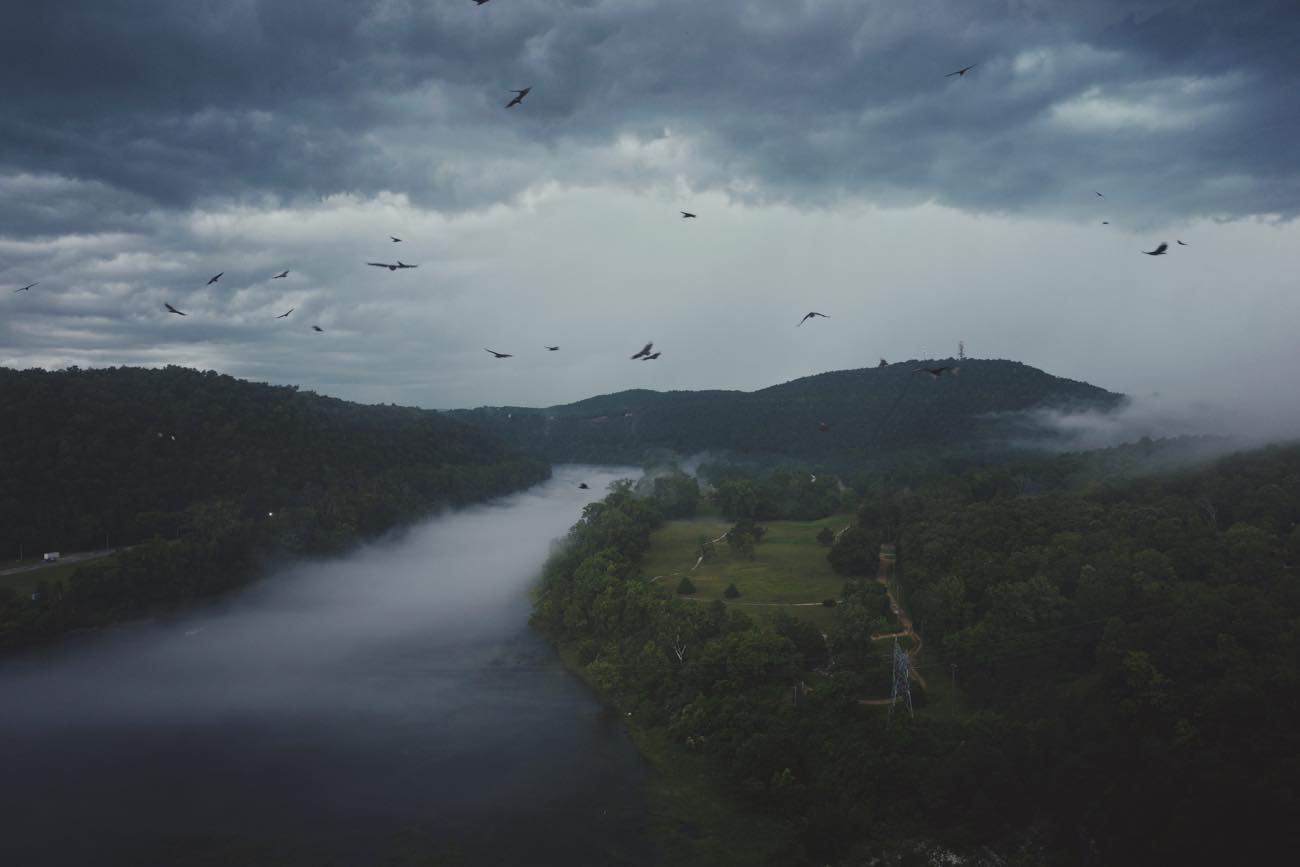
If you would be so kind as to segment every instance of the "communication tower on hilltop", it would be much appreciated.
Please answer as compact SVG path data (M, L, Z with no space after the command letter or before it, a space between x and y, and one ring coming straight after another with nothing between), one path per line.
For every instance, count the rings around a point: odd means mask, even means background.
M959 341L959 359L965 360L964 341Z

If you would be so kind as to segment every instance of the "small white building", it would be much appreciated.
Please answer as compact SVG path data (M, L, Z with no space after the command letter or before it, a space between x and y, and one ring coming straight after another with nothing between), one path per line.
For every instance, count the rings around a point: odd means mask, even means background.
M46 562L54 562L60 560L60 552L48 552L43 555L43 560Z

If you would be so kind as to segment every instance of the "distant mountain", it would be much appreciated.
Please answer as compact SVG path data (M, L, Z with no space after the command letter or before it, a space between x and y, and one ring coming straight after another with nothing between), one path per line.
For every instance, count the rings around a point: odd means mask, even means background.
M894 455L935 450L979 450L1033 438L1051 439L1051 432L1024 428L1024 411L1049 407L1071 410L1115 408L1124 396L1085 383L1057 377L1013 360L944 360L907 361L882 367L822 373L756 391L626 391L547 408L495 407L451 411L451 415L494 433L511 446L534 452L553 461L636 462L652 449L668 449L683 454L712 450L749 458L791 458L860 465ZM959 365L960 375L934 378L917 370L920 366Z

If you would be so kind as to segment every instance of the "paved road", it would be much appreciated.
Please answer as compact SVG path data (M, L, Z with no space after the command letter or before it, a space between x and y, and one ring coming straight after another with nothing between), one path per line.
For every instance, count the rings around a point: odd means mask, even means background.
M16 567L0 571L0 576L5 576L29 572L92 560L115 553L120 549L102 549L92 551L78 552L62 555L60 559L49 563L43 562L32 565Z

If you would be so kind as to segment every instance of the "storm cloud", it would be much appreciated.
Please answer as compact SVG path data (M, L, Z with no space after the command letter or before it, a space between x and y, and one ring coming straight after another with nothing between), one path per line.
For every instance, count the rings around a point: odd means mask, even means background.
M232 2L72 1L7 9L0 40L0 286L43 282L34 292L0 298L0 364L41 366L180 363L317 388L349 398L439 405L558 402L623 387L756 387L829 368L952 353L959 338L984 355L1010 357L1117 390L1239 397L1242 383L1298 359L1293 339L1300 164L1293 158L1300 13L1288 2L948 2L577 0ZM789 341L784 324L809 297L833 315L810 340ZM564 347L545 363L489 364L482 345L525 354L547 342ZM666 350L662 360L630 370L613 364L650 338ZM1159 261L1136 253L1175 236L1191 243ZM363 264L400 257L422 268L393 274ZM510 90L533 86L525 105L505 111ZM164 300L192 314L184 320L164 315ZM686 225L675 221L681 207L702 215ZM762 344L761 357L731 347ZM944 74L976 63L965 78Z

